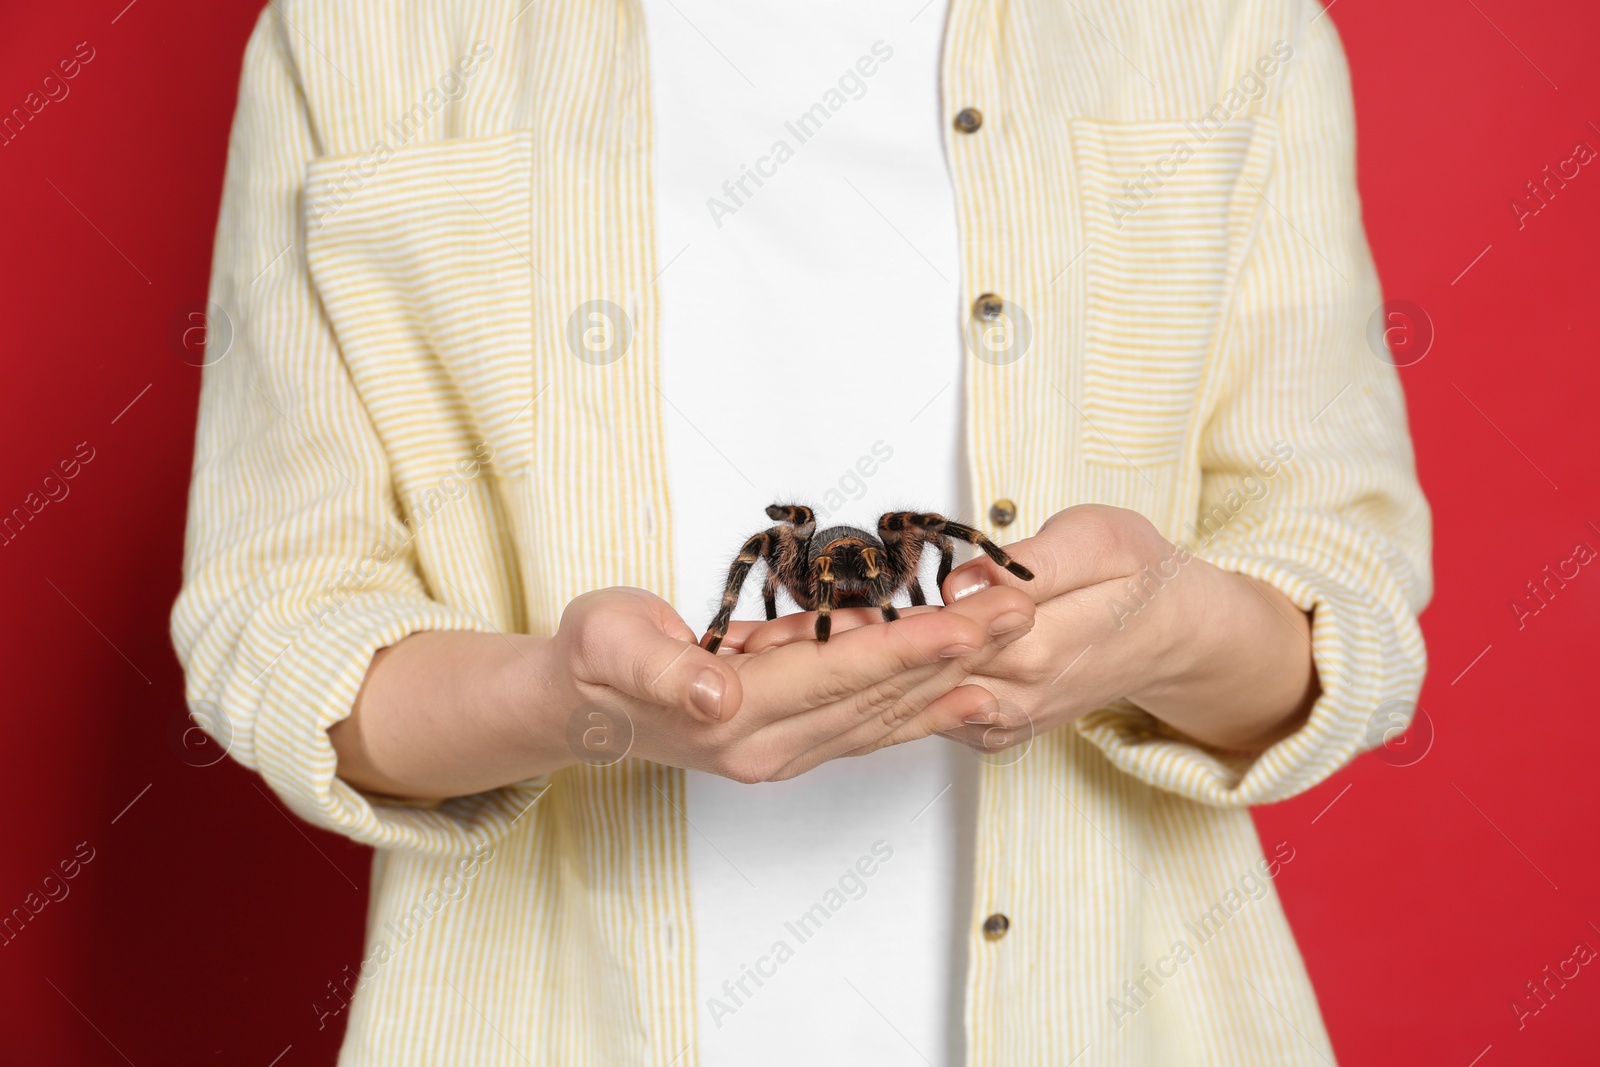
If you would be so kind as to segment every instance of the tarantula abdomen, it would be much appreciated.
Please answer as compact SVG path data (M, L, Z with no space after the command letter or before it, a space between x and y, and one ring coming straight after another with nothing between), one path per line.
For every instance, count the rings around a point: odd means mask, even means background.
M831 629L831 610L836 607L876 607L888 621L899 617L891 602L898 593L907 591L914 606L928 603L918 575L924 548L933 544L941 552L936 581L941 586L953 566L953 538L976 545L998 564L1024 580L1032 580L1033 574L977 529L933 513L889 512L879 518L876 534L844 524L817 531L813 509L802 505L772 505L765 510L775 525L748 538L731 566L720 607L701 643L715 653L726 634L743 585L755 563L763 560L767 566L763 597L767 619L776 618L776 593L781 586L803 610L817 611L816 639L827 642Z

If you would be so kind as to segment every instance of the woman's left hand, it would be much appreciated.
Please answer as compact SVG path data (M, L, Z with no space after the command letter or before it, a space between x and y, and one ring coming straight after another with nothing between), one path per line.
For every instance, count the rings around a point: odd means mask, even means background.
M1271 585L1211 565L1165 539L1146 518L1131 510L1084 504L1054 514L1034 536L1006 546L1007 552L1034 572L1033 581L1020 580L981 555L951 572L942 588L946 604L995 583L1026 590L1038 606L1033 631L996 652L980 653L962 662L970 673L963 686L985 690L984 712L974 717L972 694L955 691L921 711L921 733L932 716L935 731L986 752L1007 748L1125 698L1192 739L1221 748L1257 750L1288 734L1302 722L1318 692L1311 657L1309 617ZM746 652L809 637L812 616L808 612L760 624L741 637ZM861 609L834 612L834 630L873 623L878 613Z

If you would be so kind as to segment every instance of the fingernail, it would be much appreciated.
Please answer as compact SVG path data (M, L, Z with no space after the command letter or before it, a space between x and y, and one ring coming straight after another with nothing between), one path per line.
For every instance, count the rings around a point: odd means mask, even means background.
M692 686L691 699L696 708L712 719L718 720L722 717L723 680L717 671L707 669L702 672Z
M941 649L939 653L940 657L945 659L956 658L974 653L978 650L972 646L961 644L956 644Z
M989 626L988 631L991 636L995 636L1011 632L1027 624L1029 620L1027 615L1019 612L1009 612L995 619Z
M980 577L973 581L955 588L952 593L952 602L989 587L991 583L986 579Z

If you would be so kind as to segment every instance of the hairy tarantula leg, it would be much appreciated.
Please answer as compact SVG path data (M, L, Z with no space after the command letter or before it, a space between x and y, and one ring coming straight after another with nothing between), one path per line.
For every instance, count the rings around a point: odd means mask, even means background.
M817 572L816 579L817 595L816 599L818 615L815 626L815 636L820 643L827 643L831 632L831 615L835 579L832 573L832 557L824 555L816 559Z
M896 621L899 617L899 611L894 607L890 601L886 597L878 607L886 621Z
M747 541L730 567L720 607L701 642L708 652L716 653L726 635L733 611L737 603L743 584L755 562L765 557L771 547L773 532L769 530L752 536Z
M953 545L950 537L938 535L938 544L940 551L940 561L936 576L936 587L942 590L943 584L953 567Z
M908 514L905 521L913 527L937 534L946 534L977 546L998 564L1023 580L1032 580L1034 575L1028 568L1012 559L1003 549L978 530L970 526L952 521L934 513Z
M812 508L802 505L782 505L774 504L766 508L766 515L775 521L787 523L795 527L802 538L809 538L815 527L815 517Z
M908 592L913 606L925 606L927 602L920 576L922 558L930 536L926 532L909 525L906 520L910 513L890 512L880 516L877 526L878 534L885 550L883 569L889 585L896 589L905 588ZM874 550L872 559L875 563L878 555Z
M772 558L768 556L768 570L763 588L763 599L766 617L769 621L777 618L777 611L776 594L779 583L779 579L776 567L774 567Z

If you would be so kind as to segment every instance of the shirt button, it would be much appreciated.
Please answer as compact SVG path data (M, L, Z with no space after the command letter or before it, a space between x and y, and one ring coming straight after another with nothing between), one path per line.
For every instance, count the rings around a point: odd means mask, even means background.
M959 111L954 118L954 126L959 132L968 133L973 133L981 127L983 121L982 112L975 108L968 107Z
M1013 501L1003 498L994 502L989 510L989 518L994 525L1002 527L1008 526L1014 522L1017 514L1017 506Z
M993 293L983 293L976 298L973 305L973 315L977 318L992 322L997 320L1003 315L1005 308L1005 303L1002 297Z
M1004 914L996 913L987 917L982 926L983 935L987 940L996 941L1004 937L1009 929L1010 923L1008 918Z

